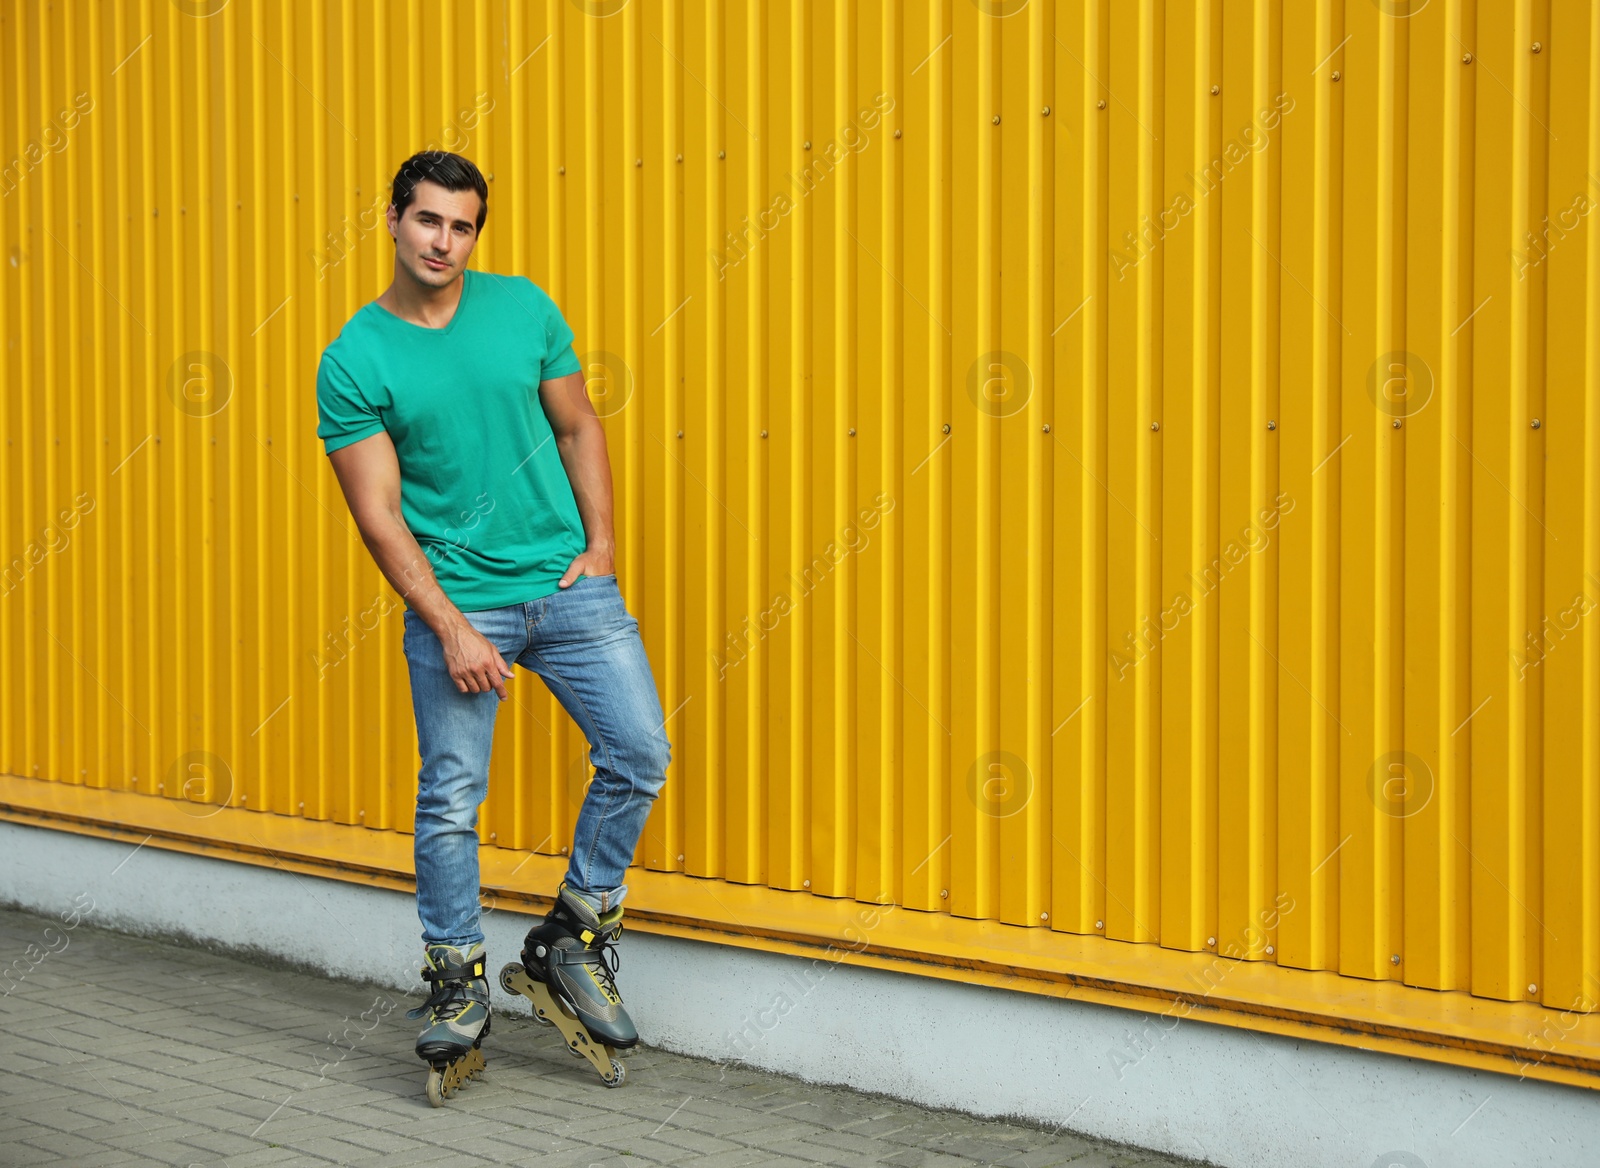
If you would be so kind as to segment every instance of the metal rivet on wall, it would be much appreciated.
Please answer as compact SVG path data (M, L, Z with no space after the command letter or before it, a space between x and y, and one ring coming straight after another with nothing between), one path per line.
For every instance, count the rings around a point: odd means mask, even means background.
M683 163L683 156L680 152L676 157L676 161L679 163Z
M1001 122L1001 118L998 114L993 116L992 121L994 125L999 125Z
M1267 945L1264 951L1267 956L1272 956L1275 952L1275 948L1271 945Z
M1214 96L1220 95L1220 85L1213 85L1211 88L1211 94Z
M1391 965L1398 966L1401 962L1401 958L1399 954L1393 954L1391 957Z
M1541 421L1537 417L1531 420L1531 428L1536 429L1536 430L1541 428Z
M1267 429L1270 431L1275 431L1276 427L1276 423L1275 420L1268 420L1267 425Z
M719 160L725 160L726 156L725 150L721 150L718 155Z
M808 151L812 149L812 144L810 140L806 140L803 144L803 149Z
M803 887L808 888L811 886L811 882L808 878L803 881Z
M1160 423L1157 421L1150 424L1150 429L1153 431L1160 431Z
M902 136L902 132L899 128L894 131L893 137L896 139L900 139Z
M685 861L685 857L683 854L679 854L677 859L680 863Z
M1530 995L1536 995L1538 992L1538 987L1536 983L1530 983L1527 988Z
M1473 54L1467 51L1462 58L1462 63L1468 65L1473 64Z
M1097 104L1097 108L1104 111L1107 107L1107 103L1105 99L1100 99Z
M558 175L565 175L565 169L564 165L558 167Z
M1216 937L1208 937L1208 938L1206 943L1207 947L1215 947L1216 941Z
M1048 117L1051 113L1051 107L1047 105L1042 108L1042 116Z
M1049 917L1048 912L1043 912L1040 917L1041 921L1048 921Z
M1042 426L1042 432L1047 434L1051 432L1051 425L1047 423Z
M854 437L856 433L855 428L848 428L848 436Z
M943 433L948 434L951 432L951 425L947 423L943 425Z
M1103 930L1104 926L1103 920L1097 920L1095 923L1096 930Z
M1334 70L1331 75L1331 80L1334 82L1340 82L1342 75L1340 71Z
M940 889L940 898L948 898L948 890L944 889Z
M681 430L677 430L677 438L682 439L685 433Z
M642 167L643 163L642 162L642 158L636 158L636 167Z
M1536 54L1542 52L1542 46L1541 42L1534 42L1531 47L1531 51Z
M760 437L765 440L768 436L768 431L764 429L760 431Z
M1398 429L1402 428L1402 423L1401 419L1395 419L1391 428Z

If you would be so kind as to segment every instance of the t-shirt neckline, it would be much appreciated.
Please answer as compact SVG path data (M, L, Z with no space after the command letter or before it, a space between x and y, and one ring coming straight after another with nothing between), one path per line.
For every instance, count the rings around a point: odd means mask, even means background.
M433 335L449 335L463 315L473 281L469 277L473 274L471 269L463 269L462 278L462 288L456 309L448 323L441 327L433 327L419 324L401 317L386 308L375 299L369 303L387 318L399 324L422 333Z

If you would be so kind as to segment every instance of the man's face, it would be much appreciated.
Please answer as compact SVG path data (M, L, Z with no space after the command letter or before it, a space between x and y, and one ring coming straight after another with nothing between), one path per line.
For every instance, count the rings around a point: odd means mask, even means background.
M396 260L419 284L442 288L461 276L477 240L476 221L482 203L474 190L451 191L427 180L418 183L412 200L398 220L392 203L388 210L388 224L396 240Z

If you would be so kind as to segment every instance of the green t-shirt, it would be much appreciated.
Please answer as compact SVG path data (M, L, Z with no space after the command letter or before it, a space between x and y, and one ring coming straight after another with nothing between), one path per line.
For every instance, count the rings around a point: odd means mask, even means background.
M327 453L386 430L396 450L402 483L402 513L448 598L464 613L532 601L559 591L558 580L587 543L573 492L538 394L540 381L578 372L572 333L551 297L527 278L466 270L458 308L448 326L436 330L405 321L372 301L361 308L323 352L317 375L318 432Z

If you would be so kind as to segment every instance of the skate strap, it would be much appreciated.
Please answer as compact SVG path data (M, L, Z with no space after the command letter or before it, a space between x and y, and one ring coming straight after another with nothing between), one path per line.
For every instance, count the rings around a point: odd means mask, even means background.
M421 1017L431 1010L438 1010L442 1018L455 1017L470 1004L464 983L467 979L483 977L486 969L486 954L471 962L444 966L437 969L424 967L420 975L432 985L431 993L422 1005L407 1011L407 1016L413 1018Z
M621 920L617 919L607 926L594 928L584 925L580 929L580 938L585 945L592 945L597 937L602 944L607 945L615 944L619 939L623 928Z
M593 948L567 949L553 946L549 947L550 958L557 964L566 965L599 965L604 972L602 976L608 988L615 994L615 975L620 965L620 954L612 949L609 943L604 942Z
M486 964L486 956L480 956L476 960L465 963L447 965L435 968L425 966L421 971L421 978L436 985L441 982L454 981L485 976Z

